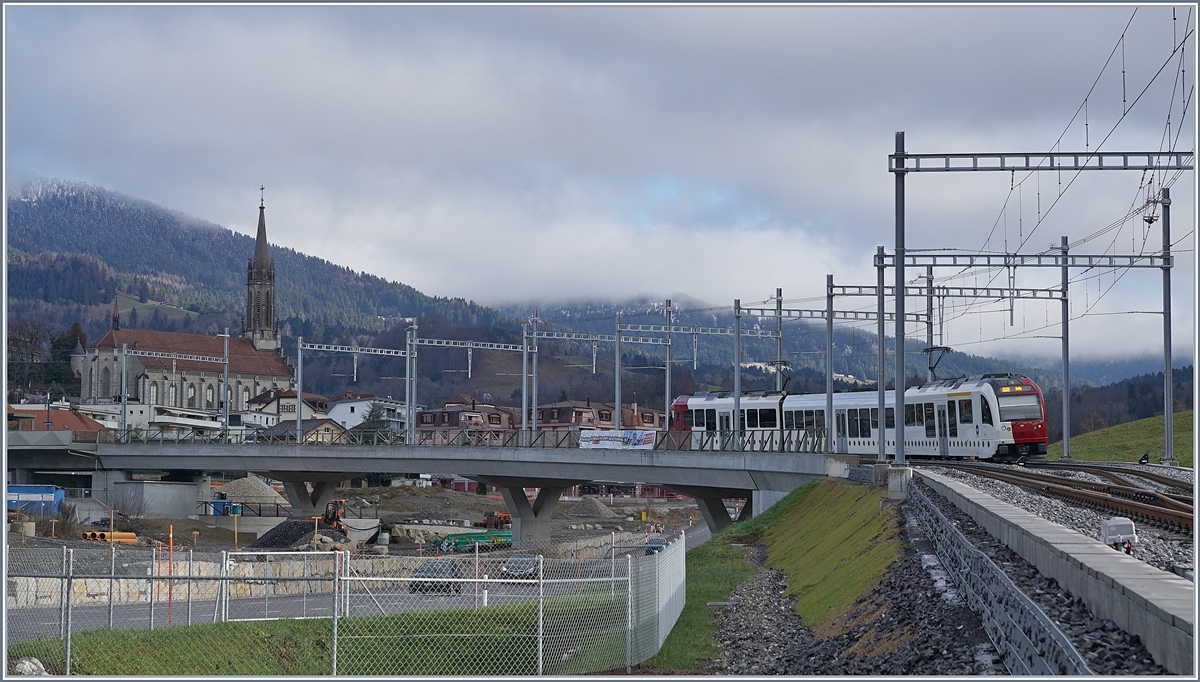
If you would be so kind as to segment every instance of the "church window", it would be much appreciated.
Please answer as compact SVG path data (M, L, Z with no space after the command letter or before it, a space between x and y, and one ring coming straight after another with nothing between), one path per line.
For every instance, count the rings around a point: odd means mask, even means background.
M187 407L192 408L196 408L196 390L195 385L188 385L187 390Z
M106 367L101 370L100 389L101 396L107 398L113 395L110 369Z
M243 387L242 389L242 393L240 409L246 409L247 406L250 399L250 392L249 388Z
M214 405L214 388L210 385L206 387L205 396L205 409L213 409Z
M149 386L149 404L158 404L158 386L157 382L151 382Z
M178 407L178 388L175 383L172 382L169 387L168 398L168 402L169 406L174 407Z

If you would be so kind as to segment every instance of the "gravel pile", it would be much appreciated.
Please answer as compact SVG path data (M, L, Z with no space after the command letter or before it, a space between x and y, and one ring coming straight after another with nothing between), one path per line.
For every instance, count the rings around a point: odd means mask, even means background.
M1097 512L1061 499L1044 496L1030 489L956 470L930 467L932 471L963 483L1059 525L1075 530L1100 542L1101 520L1112 518L1115 514ZM1147 524L1137 523L1136 527L1138 542L1133 545L1132 556L1165 571L1185 570L1194 571L1194 543L1192 538L1157 529Z
M595 498L588 497L573 505L567 513L569 516L592 518L614 518L619 515L614 512L607 506Z
M922 550L906 541L903 558L877 588L857 602L848 614L821 629L832 631L819 638L795 613L795 600L779 596L787 586L785 574L775 570L763 570L733 591L730 604L716 615L719 628L716 639L725 649L718 662L720 673L742 675L969 675L1006 673L977 617L966 605L942 599L930 573L922 567ZM761 566L766 554L760 545L746 548L747 561Z
M289 501L261 480L253 477L247 477L229 482L215 489L225 493L227 499L234 502L245 504L277 504L289 507Z
M293 519L285 521L262 535L248 547L254 549L287 549L310 546L314 531L314 522L308 520ZM340 543L346 542L346 536L323 522L317 522L318 533Z
M1042 576L1036 568L1014 553L951 503L915 477L911 483L922 491L973 545L995 562L1023 592L1056 622L1096 673L1118 675L1165 675L1169 673L1155 662L1138 637L1123 631L1110 620L1095 618L1081 599L1070 594L1052 579Z

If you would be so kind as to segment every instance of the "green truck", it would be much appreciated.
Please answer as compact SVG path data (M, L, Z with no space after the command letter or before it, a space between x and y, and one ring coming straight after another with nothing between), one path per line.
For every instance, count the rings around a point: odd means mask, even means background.
M438 548L441 552L447 553L473 550L473 545L480 545L480 551L512 547L512 531L504 531L494 530L483 532L461 533L448 535L439 543Z

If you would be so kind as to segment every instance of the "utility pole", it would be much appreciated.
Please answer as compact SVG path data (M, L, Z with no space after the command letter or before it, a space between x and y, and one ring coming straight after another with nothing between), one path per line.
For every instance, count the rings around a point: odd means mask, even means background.
M783 378L782 373L783 365L782 314L782 289L777 287L776 294L776 311L777 329L778 335L776 339L777 351L776 378L776 390L782 392L783 388Z
M1062 394L1062 422L1063 444L1062 459L1071 459L1070 444L1071 424L1070 420L1069 347L1069 302L1068 298L1069 282L1068 251L1068 236L1060 236L1060 248L1062 256L1061 281L1062 292L1061 305L1061 326L1062 379L1063 383Z
M621 367L622 363L621 354L621 316L618 312L616 319L615 342L615 395L614 430L620 430L622 417L621 392Z
M833 335L834 304L833 289L834 278L832 274L827 274L826 319L826 359L825 383L826 403L825 418L826 440L826 453L834 453L835 422L833 408L833 354L834 350Z
M522 437L528 444L529 428L529 420L528 386L529 372L528 368L529 362L529 332L528 323L522 324L522 378L521 393L522 397L521 410L522 415L521 422Z
M538 312L535 310L532 320L533 336L532 365L532 383L531 436L536 437L538 426L537 411L538 413L538 342L537 338Z
M1173 452L1173 391L1171 299L1171 273L1170 210L1171 202L1169 188L1163 187L1161 195L1161 202L1163 209L1162 241L1163 247L1163 321L1164 355L1164 460L1173 463L1175 459Z
M733 370L734 396L734 405L732 419L734 442L734 448L737 452L742 449L742 440L739 436L742 430L741 419L741 389L740 366L742 355L741 341L740 304L740 299L734 299L734 328L735 340Z
M228 374L229 370L229 330L227 326L224 330L223 339L224 352L223 359L223 394L224 398L223 403L223 433L228 439L229 431L229 399L230 395Z
M926 330L927 341L926 348L933 348L933 342L933 267L927 265L926 272L927 289L926 294L927 312ZM927 382L932 382L934 379L934 371L931 366L927 365ZM928 356L931 361L933 356L931 351Z
M904 342L905 326L905 171L897 170L895 176L895 343L896 364L895 379L896 386L895 395L896 448L895 461L896 466L902 466L906 463L904 454L905 372ZM901 169L905 167L905 154L904 131L899 131L895 133L896 160L897 168Z
M301 445L303 441L302 416L303 372L303 336L297 336L297 359L296 382L296 424L297 446Z
M664 413L664 426L669 429L672 412L671 408L673 403L671 387L672 379L671 375L672 371L672 348L671 343L672 337L671 333L672 317L671 299L666 299L665 314L667 331L666 336L665 359L665 379L664 400L665 404Z
M121 403L121 417L120 421L121 435L122 443L127 437L127 344L122 344L120 403Z
M885 388L886 357L885 348L885 270L883 266L884 247L880 245L877 249L876 259L877 277L877 327L878 367L877 372L878 432L876 436L878 440L877 462L883 463L887 462L885 447L886 443L885 432L886 425Z

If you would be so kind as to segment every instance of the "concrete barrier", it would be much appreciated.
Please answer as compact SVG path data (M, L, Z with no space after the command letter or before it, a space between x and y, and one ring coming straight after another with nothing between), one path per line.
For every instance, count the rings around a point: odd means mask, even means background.
M1194 675L1195 588L1191 582L1126 555L1082 534L1046 520L945 476L918 470L917 474L931 487L1046 576L1053 578L1065 589L1085 602L1096 617L1110 620L1127 632L1138 636L1156 661L1175 674Z

